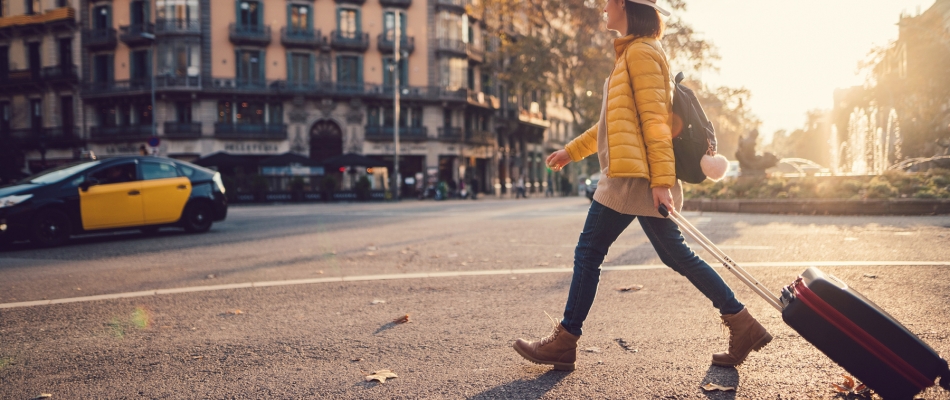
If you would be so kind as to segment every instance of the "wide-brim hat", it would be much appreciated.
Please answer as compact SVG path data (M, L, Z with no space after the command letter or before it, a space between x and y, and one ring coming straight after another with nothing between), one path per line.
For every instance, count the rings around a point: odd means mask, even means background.
M656 4L656 0L625 0L627 1L652 7L658 11L665 16L670 16L670 12L660 7Z

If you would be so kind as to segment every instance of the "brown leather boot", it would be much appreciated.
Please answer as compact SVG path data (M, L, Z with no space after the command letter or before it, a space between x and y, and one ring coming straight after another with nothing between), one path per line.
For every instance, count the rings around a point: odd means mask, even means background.
M751 351L757 351L763 347L771 341L772 337L761 324L757 322L745 307L743 310L735 314L721 315L723 322L730 330L729 347L727 353L717 353L712 356L712 365L731 367L739 365L743 362Z
M553 365L555 370L573 371L575 367L577 342L580 337L567 332L561 324L558 323L553 333L549 336L539 341L529 342L523 339L519 339L514 343L513 347L520 355L529 361L539 364L544 364Z

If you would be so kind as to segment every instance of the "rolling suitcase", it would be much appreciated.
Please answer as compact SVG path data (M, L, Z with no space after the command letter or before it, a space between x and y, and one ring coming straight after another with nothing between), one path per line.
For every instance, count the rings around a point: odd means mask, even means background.
M685 234L697 242L761 297L782 313L783 320L804 338L863 383L886 399L908 399L934 384L939 376L942 388L950 391L950 369L947 362L930 347L882 309L840 280L813 267L809 267L791 284L784 288L780 298L766 289L753 277L740 267L676 211L669 211L661 204L660 213L674 221Z

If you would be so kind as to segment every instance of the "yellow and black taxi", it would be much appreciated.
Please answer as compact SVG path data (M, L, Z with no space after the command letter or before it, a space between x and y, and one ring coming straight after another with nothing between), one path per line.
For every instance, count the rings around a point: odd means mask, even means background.
M67 241L71 235L113 229L137 228L146 233L154 233L162 226L178 226L189 232L207 232L214 221L224 220L227 213L227 201L220 173L184 161L150 156L131 156L105 159L80 161L58 167L24 179L12 185L0 187L0 244L17 240L28 240L43 246L55 246Z

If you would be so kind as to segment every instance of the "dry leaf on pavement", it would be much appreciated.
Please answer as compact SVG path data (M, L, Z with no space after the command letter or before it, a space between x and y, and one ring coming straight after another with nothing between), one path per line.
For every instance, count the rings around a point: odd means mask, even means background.
M376 299L371 302L372 305L381 304L385 304L386 302L387 301L383 300Z
M848 375L843 375L844 381L841 385L833 383L832 384L836 392L840 393L849 394L861 395L862 396L868 392L869 390L866 385L856 382L854 378Z
M367 382L375 380L381 383L385 383L387 379L390 379L398 377L396 374L389 370L380 370L374 372L370 375L369 375L364 378Z
M409 318L409 314L404 314L406 315L397 318L393 320L393 323L399 324L406 323L410 322Z
M38 396L33 398L32 400L36 400L52 398L52 394L44 393L42 393Z
M600 348L596 347L587 347L589 348L585 348L584 351L594 353L601 353L602 351Z
M709 382L701 387L706 391L735 391L735 387L727 386L723 386Z
M642 289L644 285L634 285L630 286L617 288L617 290L621 292L638 291Z
M231 310L227 311L227 314L230 315L240 315L245 313L242 310L238 309L235 310Z

